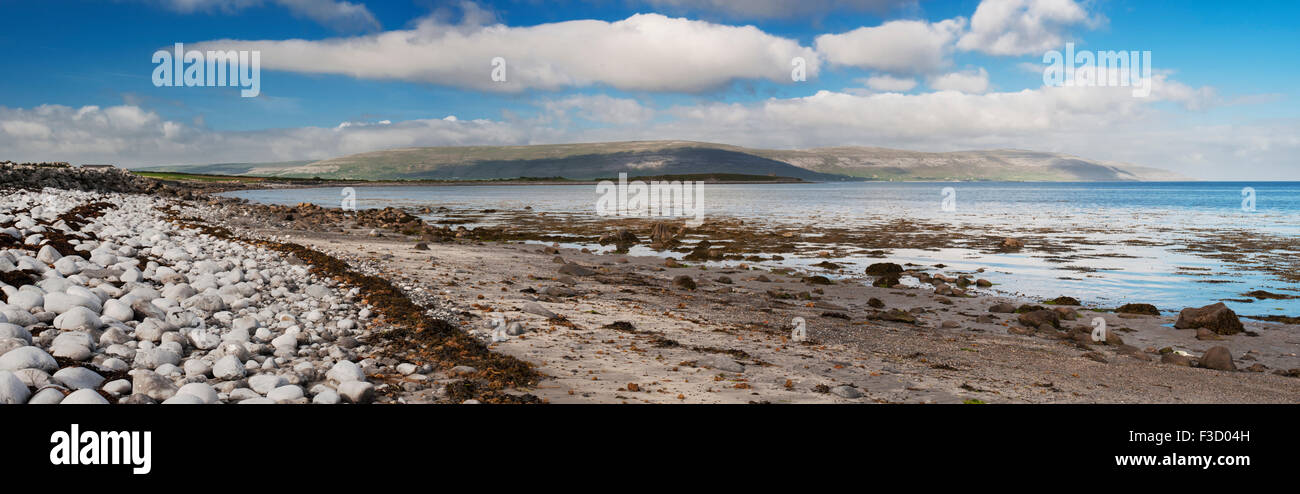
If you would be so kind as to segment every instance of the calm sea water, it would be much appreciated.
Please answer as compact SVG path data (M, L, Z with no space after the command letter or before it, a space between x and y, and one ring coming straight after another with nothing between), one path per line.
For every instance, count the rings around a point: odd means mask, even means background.
M1254 238L1293 238L1300 233L1300 182L1226 183L1222 182L1134 183L873 183L706 185L705 217L727 216L745 219L747 224L820 225L852 228L905 218L936 223L965 231L1012 235L1042 228L1056 232L1037 235L1072 243L1084 232L1088 241L1076 247L1082 255L1061 263L1059 255L1036 252L987 254L971 249L926 250L903 248L891 250L889 260L927 265L943 263L948 271L987 270L981 276L999 284L992 291L1043 299L1067 294L1104 307L1131 302L1152 303L1167 311L1229 299L1242 299L1244 292L1261 289L1279 293L1300 294L1300 287L1250 266L1226 263L1179 249L1186 241L1199 239L1209 231L1241 231ZM531 206L532 210L594 216L596 191L593 185L503 186L412 186L355 188L359 208L445 206L454 210L513 209ZM340 205L342 188L237 191L225 195L271 204L313 203L334 208ZM1268 300L1251 303L1226 302L1240 313L1300 315L1300 301ZM764 265L802 267L824 260L811 258L769 262ZM857 268L881 260L851 255L837 261ZM956 210L946 211L941 207L945 187L954 188ZM1243 191L1247 186L1254 189L1255 210L1243 211ZM1300 252L1273 252L1277 255L1296 255Z

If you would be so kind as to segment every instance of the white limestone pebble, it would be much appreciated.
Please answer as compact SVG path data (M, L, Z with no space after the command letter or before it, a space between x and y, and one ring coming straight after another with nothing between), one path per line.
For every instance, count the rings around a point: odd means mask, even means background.
M347 360L341 360L334 365L326 374L327 379L337 383L343 383L357 381L362 381L366 378L359 366L352 362Z
M212 371L214 376L218 379L229 380L243 378L247 372L243 363L236 355L226 355L217 361L213 366Z
M202 403L209 404L219 403L218 393L209 385L205 383L195 383L189 383L183 386L177 391L177 395L191 395L199 398Z
M59 404L109 404L110 402L93 389L81 389L71 393L65 397Z
M276 388L267 393L267 398L274 400L281 403L291 402L304 397L304 393L301 387L294 385L283 385Z
M339 385L338 392L345 401L352 403L367 403L373 398L374 392L374 385L370 383L362 381L350 381Z
M25 347L14 349L0 356L0 370L16 371L21 369L34 368L49 372L56 370L58 366L54 358L43 350L39 348L31 346L25 346Z
M30 392L25 384L21 381L11 372L7 370L0 370L0 404L26 404L30 396Z
M74 390L91 389L96 389L104 382L105 378L92 370L82 367L68 367L58 371L53 374L53 378L69 388Z

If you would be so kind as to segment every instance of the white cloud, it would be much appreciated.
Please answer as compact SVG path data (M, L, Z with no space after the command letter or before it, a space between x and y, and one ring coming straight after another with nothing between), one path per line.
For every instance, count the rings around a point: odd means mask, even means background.
M538 104L538 116L495 120L463 120L448 116L416 120L239 132L210 130L167 120L150 111L129 105L102 108L49 105L26 109L0 107L0 159L27 161L109 162L130 165L276 161L326 158L395 147L455 145L504 145L654 139L684 139L719 142L763 148L798 148L857 145L940 151L968 149L1015 148L1061 152L1092 158L1167 168L1193 176L1220 179L1297 179L1293 158L1300 150L1300 121L1248 122L1210 126L1193 126L1181 110L1172 111L1161 102L1184 105L1214 91L1207 88L1191 88L1159 74L1150 98L1135 98L1128 87L1045 87L1012 92L849 93L825 91L801 98L774 98L752 103L706 103L651 110L630 99L580 95ZM571 113L602 125L568 121Z
M800 46L796 41L767 34L752 26L730 26L653 14L639 14L620 21L579 20L520 27L466 23L451 25L432 18L422 19L415 28L363 36L321 40L247 41L225 40L202 43L198 49L261 50L263 69L305 73L338 74L371 79L390 79L438 84L488 91L515 92L530 88L549 90L605 84L622 90L698 92L718 88L736 79L762 79L790 83L793 57L805 58L808 79L815 78L821 64L815 51ZM492 81L493 58L505 58L507 83Z
M631 3L643 3L659 8L680 11L688 10L719 13L738 18L787 18L799 16L809 16L820 17L832 12L841 11L870 12L882 13L898 8L918 5L916 0L722 0L640 0Z
M1064 44L1064 32L1073 26L1101 23L1103 18L1098 15L1091 16L1080 3L1073 0L982 0L971 18L969 32L962 36L956 45L962 50L1009 56L1041 53L1051 49L1061 49Z
M827 34L816 37L815 43L818 53L832 64L867 68L898 73L926 73L942 69L951 63L948 57L952 50L953 41L960 35L965 26L965 18L956 18L934 23L919 21L891 21L875 27L863 27L841 34Z
M590 121L620 125L627 125L644 123L654 118L655 111L634 99L616 98L601 94L595 95L575 95L560 100L546 101L542 106L558 118L565 119L572 110L580 117Z
M858 82L864 83L868 88L878 91L905 92L911 90L918 84L915 78L896 77L888 75L880 75L867 78Z
M382 27L374 16L363 4L337 0L266 0L289 10L295 16L306 18L325 26L341 31L363 31L376 30ZM185 14L219 12L229 14L252 7L260 6L266 3L262 0L155 0L170 10Z
M975 70L950 73L931 78L928 83L931 88L940 91L955 91L972 94L981 94L987 92L989 88L989 80L987 71L983 68Z

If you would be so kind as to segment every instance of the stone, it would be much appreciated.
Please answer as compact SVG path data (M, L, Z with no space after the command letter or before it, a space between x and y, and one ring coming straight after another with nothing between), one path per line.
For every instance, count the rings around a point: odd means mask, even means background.
M194 329L188 333L187 338L192 346L201 350L210 350L215 348L222 343L222 339L217 331L205 329Z
M104 382L105 378L92 370L82 367L68 367L58 371L53 374L53 378L72 390L90 389L96 389Z
M698 364L705 367L732 373L742 373L746 370L744 366L725 356L719 355L709 355L698 360Z
M312 404L340 404L341 398L338 393L331 389L328 389L316 394L312 399Z
M206 383L196 382L192 382L184 385L177 390L177 396L184 395L190 395L199 398L201 403L208 404L214 404L219 402L219 398L216 390Z
M596 271L577 264L570 264L566 263L558 269L559 273L574 276L582 277L595 275Z
M64 390L57 387L47 387L37 391L28 401L27 404L40 405L51 405L58 404L63 401L65 397Z
M243 362L236 355L226 355L220 359L213 365L212 370L214 377L218 379L228 380L241 379L246 375L246 370Z
M157 401L162 401L172 397L178 389L172 381L162 376L151 370L140 369L131 372L132 378L132 391L133 395L145 395Z
M134 318L134 312L129 305L113 298L104 303L102 313L103 317L122 322L132 321Z
M846 385L839 385L841 386L836 386L830 389L830 393L831 393L844 398L851 399L861 398L862 394L857 388Z
M339 394L346 402L360 404L367 403L373 399L374 393L374 385L368 382L360 381L349 381L341 384L338 389Z
M131 382L125 379L118 379L104 385L102 389L107 392L115 396L119 396L130 393L132 388Z
M267 393L267 398L274 400L280 403L286 403L295 401L305 396L301 387L296 385L284 385L276 388Z
M186 360L183 364L182 367L187 377L196 377L205 378L212 374L212 364L205 360L196 358Z
M1018 322L1023 325L1028 327L1037 328L1044 324L1048 324L1054 328L1059 328L1060 324L1059 314L1054 311L1048 310L1034 310L1036 311L1026 312L1019 315Z
M45 303L43 307L48 311L58 314L62 314L76 307L99 310L99 304L91 301L89 298L83 296L60 292L51 292L44 296Z
M30 391L27 386L12 373L8 370L0 370L0 404L25 404L31 396Z
M1186 329L1207 328L1221 335L1229 335L1244 332L1244 327L1235 313L1223 303L1219 302L1214 304L1198 308L1184 308L1180 313L1173 327L1180 329Z
M1234 363L1229 349L1223 346L1218 346L1208 349L1200 359L1199 365L1204 368L1226 371L1233 371L1237 370Z
M248 378L249 387L260 394L265 395L276 388L288 384L286 380L280 376L272 374L259 374Z
M548 319L557 317L557 314L553 312L536 302L528 302L523 306L522 311L528 313L541 316Z
M52 372L58 369L58 365L53 357L40 348L30 346L26 346L9 351L0 357L0 370L14 371L22 369L33 368L42 370L48 372Z
M865 271L865 274L878 277L883 276L890 276L902 274L903 270L901 265L894 263L887 263L874 263L868 266Z
M1137 303L1129 303L1131 304L1126 304L1116 309L1116 313L1131 314L1137 314L1144 315L1159 316L1160 312L1154 305Z
M1166 364L1186 367L1190 367L1191 363L1190 358L1180 354L1172 352L1164 353L1161 357L1161 362Z
M30 345L32 340L32 335L26 328L14 324L4 323L0 323L0 339L11 338L19 339L23 340L26 344Z
M326 373L326 379L340 384L355 381L364 381L365 377L364 373L358 365L348 360L341 360L333 365L330 370Z
M94 331L103 327L103 322L95 312L88 308L81 306L76 306L61 314L54 319L54 327L61 330L70 331Z
M81 389L68 394L59 404L106 405L111 403L94 389Z
M38 292L25 290L21 290L9 297L7 303L20 309L25 311L29 311L35 307L44 307L44 296Z
M202 398L191 394L179 394L179 393L161 402L165 405L196 405L205 404Z
M696 283L690 276L684 275L679 275L674 278L672 283L675 288L686 290L694 290L698 287Z

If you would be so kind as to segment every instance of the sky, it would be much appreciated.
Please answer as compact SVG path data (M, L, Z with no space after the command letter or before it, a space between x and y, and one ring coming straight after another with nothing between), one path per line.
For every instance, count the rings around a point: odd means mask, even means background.
M0 160L119 164L123 166L312 160L402 146L503 145L666 139L705 141L764 148L799 149L832 146L874 146L926 151L1014 148L1067 153L1087 158L1168 169L1193 178L1220 180L1300 180L1300 66L1292 58L1300 40L1300 2L1262 0L1249 2L1134 0L559 0L442 1L438 0L0 0L0 53L6 54L0 85ZM153 55L180 42L189 50L256 51L260 58L259 95L245 98L238 87L157 86ZM1141 97L1130 87L1053 83L1044 79L1048 51L1065 51L1069 42L1080 52L1150 52L1150 93ZM492 78L498 56L504 63L504 82ZM802 60L804 80L793 80L795 59Z

